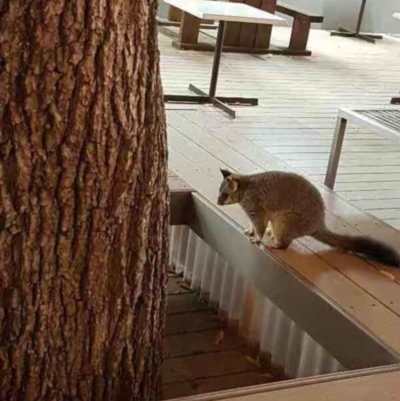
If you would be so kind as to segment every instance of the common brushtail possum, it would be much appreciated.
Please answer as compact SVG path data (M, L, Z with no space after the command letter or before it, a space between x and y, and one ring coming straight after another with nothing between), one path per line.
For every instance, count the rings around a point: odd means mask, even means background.
M330 231L325 224L325 206L321 195L315 186L303 177L294 173L279 171L273 171L250 175L240 175L221 168L223 178L219 192L218 205L227 205L239 203L250 219L252 224L251 228L245 231L253 243L260 243L268 226L271 240L267 247L274 249L287 249L294 239L305 236L311 236L320 241L333 247L363 255L380 262L400 268L400 255L388 245L367 237L343 235Z

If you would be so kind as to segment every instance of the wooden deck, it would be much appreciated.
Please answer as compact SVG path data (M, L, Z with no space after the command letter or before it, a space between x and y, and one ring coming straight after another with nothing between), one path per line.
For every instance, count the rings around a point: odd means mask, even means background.
M400 86L400 42L393 39L385 39L374 45L351 39L331 37L327 31L312 30L309 47L313 50L313 57L256 56L241 54L223 54L217 93L228 96L259 97L261 106L249 108L237 108L238 116L237 120L230 120L216 108L202 107L203 112L252 143L258 148L264 149L295 168L300 169L313 179L322 182L326 170L337 110L341 107L388 105L391 98L398 93ZM341 196L396 228L400 228L400 144L354 126L350 126L344 145L336 187ZM166 93L186 93L189 83L208 89L213 54L178 51L171 47L171 38L160 33L163 81ZM288 43L290 30L285 28L273 28L273 43ZM206 33L215 35L215 31Z
M400 370L397 371L364 376L322 383L310 384L281 390L265 392L251 395L225 398L217 398L221 401L226 401L230 400L237 401L340 401L344 400L361 401L394 401L400 399L400 388L399 384L400 378Z
M258 364L251 351L236 334L234 330L230 328L206 302L201 301L197 294L190 290L190 286L182 281L181 277L171 274L168 287L167 319L165 359L162 372L162 398L166 399L212 392L273 382L278 379L267 369Z
M175 105L168 108L168 117L170 169L212 202L216 201L221 180L219 168L226 167L244 173L275 169L288 169L303 172L317 183L321 183L326 165L338 107L375 106L388 103L400 84L400 43L386 38L376 46L349 39L330 37L326 31L312 31L310 46L315 52L312 58L271 57L231 54L223 54L219 94L228 95L259 96L261 106L252 108L238 108L238 119L230 120L216 108ZM309 282L400 356L400 271L364 261L349 254L338 253L310 238L304 238L294 243L288 251L276 251L275 255L292 267L294 272ZM370 132L350 127L342 157L343 162L338 175L338 196L318 185L326 203L328 226L338 231L352 234L361 233L371 235L397 246L400 242L400 232L372 216L377 216L396 228L400 216L400 145L383 139ZM184 93L190 81L207 89L213 55L178 51L170 46L170 38L160 34L163 78L166 93ZM245 228L248 224L248 220L236 205L222 210ZM275 29L276 39L286 39L288 32L284 29Z

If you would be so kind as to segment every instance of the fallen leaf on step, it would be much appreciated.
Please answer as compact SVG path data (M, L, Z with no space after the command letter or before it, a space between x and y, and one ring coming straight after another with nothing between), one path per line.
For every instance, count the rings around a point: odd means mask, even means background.
M225 334L223 330L222 330L218 332L216 336L214 344L219 345L224 339Z
M392 281L396 280L395 279L395 276L388 272L383 270L380 270L380 273L388 278Z

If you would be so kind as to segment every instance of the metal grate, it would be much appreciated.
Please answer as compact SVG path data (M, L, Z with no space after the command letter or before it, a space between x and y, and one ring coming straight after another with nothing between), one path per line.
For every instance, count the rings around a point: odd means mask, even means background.
M384 126L396 131L400 132L400 110L393 110L387 109L389 110L362 110L356 111L360 114L379 123Z

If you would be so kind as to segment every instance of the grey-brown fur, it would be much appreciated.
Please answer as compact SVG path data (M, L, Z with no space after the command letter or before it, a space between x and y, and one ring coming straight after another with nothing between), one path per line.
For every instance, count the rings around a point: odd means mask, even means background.
M325 209L323 200L318 190L307 180L298 174L278 171L273 171L250 175L241 175L232 173L226 170L220 170L224 177L221 184L218 202L219 206L239 203L252 222L252 227L246 231L253 243L260 243L268 226L270 227L271 241L267 247L278 249L286 249L297 238L304 236L312 236L322 242L344 250L362 254L387 264L399 267L400 261L399 254L387 245L371 239L367 237L342 235L331 232L325 225Z

